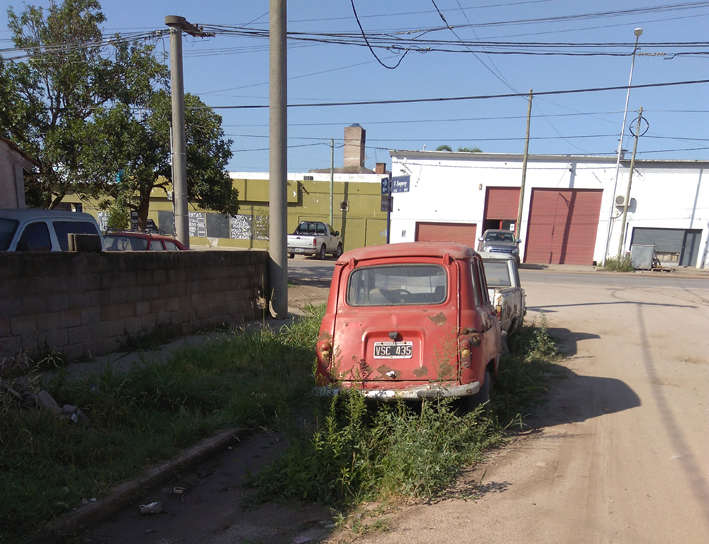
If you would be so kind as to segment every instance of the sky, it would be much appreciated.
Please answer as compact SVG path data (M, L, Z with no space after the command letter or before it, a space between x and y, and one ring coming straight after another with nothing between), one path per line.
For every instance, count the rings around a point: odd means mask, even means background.
M635 58L623 148L632 152L639 107L643 108L643 122L637 150L639 160L709 160L709 83L686 83L709 80L709 2L669 0L430 0L299 0L287 2L288 40L288 172L300 172L331 167L331 138L335 146L335 166L342 166L344 127L357 122L367 130L366 167L373 169L376 162L391 164L389 150L433 150L440 146L479 148L484 152L520 154L524 152L529 91L533 90L529 153L542 154L616 156L635 44L634 29L643 28ZM183 38L185 92L197 94L223 117L224 132L233 142L229 171L266 172L269 166L269 97L268 0L230 1L103 0L104 35L129 35L165 30L165 15L178 15L217 34L208 38ZM5 8L0 12L0 49L11 48ZM16 0L2 0L3 5L21 12L24 3ZM156 51L169 51L169 37L158 38ZM30 4L47 7L49 0L33 0ZM379 104L350 104L358 102L386 102Z

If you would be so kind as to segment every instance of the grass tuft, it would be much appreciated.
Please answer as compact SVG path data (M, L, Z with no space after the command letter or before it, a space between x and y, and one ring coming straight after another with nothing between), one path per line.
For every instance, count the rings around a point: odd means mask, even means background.
M619 259L617 258L607 258L603 270L607 271L628 272L633 272L635 269L632 264L632 261L630 255L626 255Z

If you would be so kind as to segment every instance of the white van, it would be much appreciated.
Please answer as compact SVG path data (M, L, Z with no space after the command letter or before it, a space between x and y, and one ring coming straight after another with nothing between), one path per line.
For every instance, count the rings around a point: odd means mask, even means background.
M98 235L101 241L101 249L105 250L104 243L96 220L90 215L85 213L40 209L0 209L0 251L66 251L70 248L68 238L70 233Z

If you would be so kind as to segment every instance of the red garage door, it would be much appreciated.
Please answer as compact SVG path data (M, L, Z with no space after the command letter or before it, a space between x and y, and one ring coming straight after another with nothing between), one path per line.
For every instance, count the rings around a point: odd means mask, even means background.
M476 224L450 223L416 223L416 241L435 241L440 242L444 241L461 243L469 246L475 249L476 243Z
M525 262L548 264L569 264L592 265L593 255L597 233L602 194L602 190L544 189L534 189L532 195L526 249Z
M508 187L503 188L488 188L487 190L484 217L485 220L497 220L501 221L506 220L516 221L518 211L520 188ZM488 228L504 228L501 226L492 226Z

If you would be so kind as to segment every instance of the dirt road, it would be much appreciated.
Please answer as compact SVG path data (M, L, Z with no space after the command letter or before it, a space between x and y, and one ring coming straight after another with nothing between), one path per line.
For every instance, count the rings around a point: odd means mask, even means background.
M709 328L709 284L697 282L696 288L618 287L580 283L525 283L530 318L544 310L553 333L564 341L562 348L571 356L564 362L570 377L555 387L546 406L528 422L534 430L489 459L466 478L483 482L477 500L452 500L406 508L389 520L390 532L370 534L358 541L389 543L503 543L709 543L709 403L707 339Z

